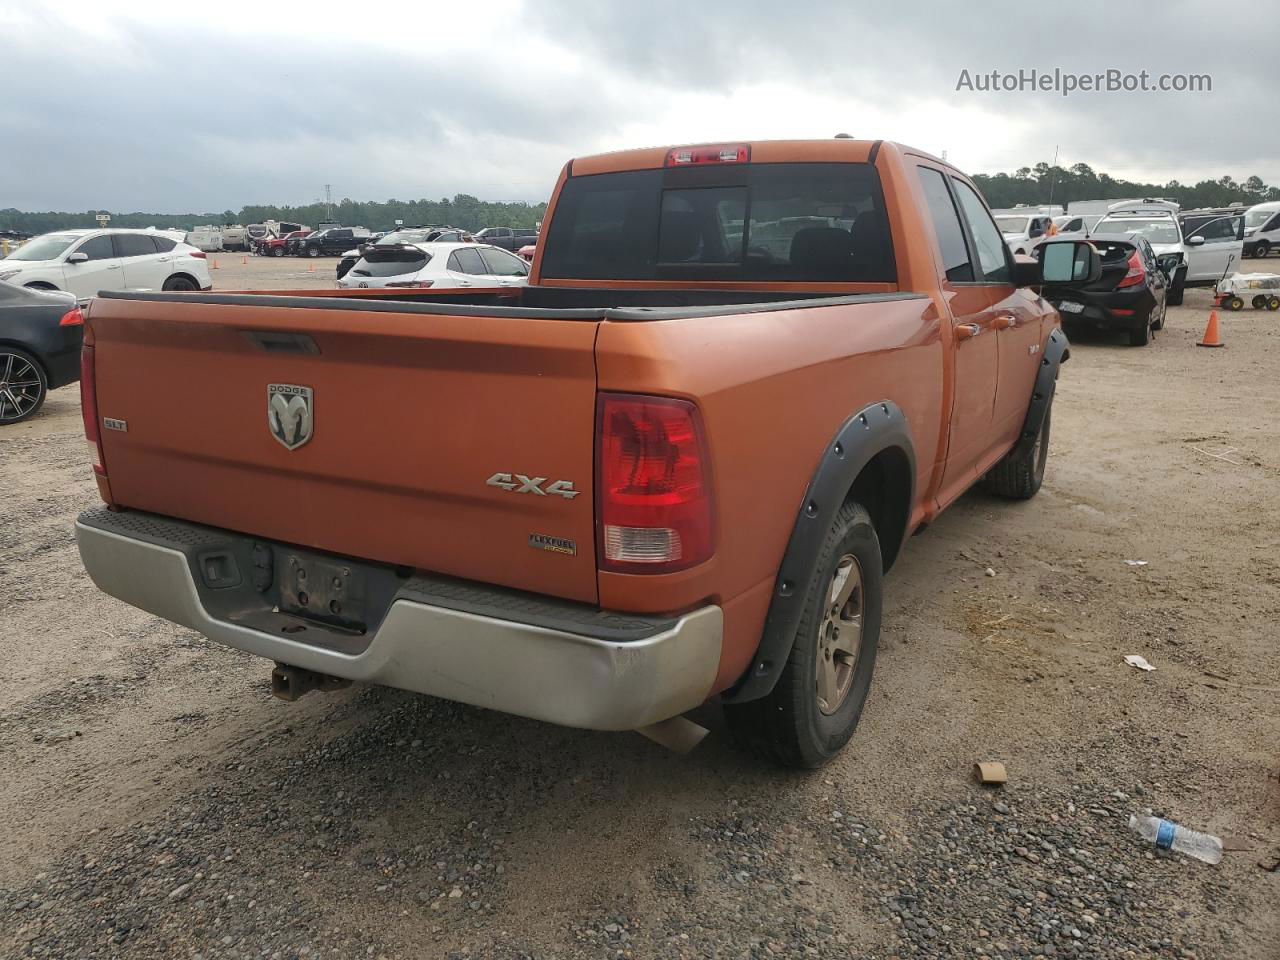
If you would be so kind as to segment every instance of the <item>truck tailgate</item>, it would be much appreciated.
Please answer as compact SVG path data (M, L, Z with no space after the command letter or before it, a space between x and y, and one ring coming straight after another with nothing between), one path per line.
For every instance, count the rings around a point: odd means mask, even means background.
M98 414L128 426L102 430L105 464L113 503L348 556L458 576L581 601L597 599L592 494L596 378L593 352L597 323L584 319L448 315L427 304L377 305L368 309L259 305L261 298L228 297L226 302L185 302L175 299L97 299L91 308Z

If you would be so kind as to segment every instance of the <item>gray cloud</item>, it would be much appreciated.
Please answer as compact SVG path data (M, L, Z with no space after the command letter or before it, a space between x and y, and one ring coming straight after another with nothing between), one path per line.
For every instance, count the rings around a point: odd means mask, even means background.
M361 40L361 13L346 6L343 32L237 34L195 30L205 13L179 23L120 21L117 42L88 50L53 13L28 13L34 24L0 39L7 89L0 103L0 207L214 210L256 202L310 202L328 181L339 195L362 199L435 197L463 191L494 199L544 199L564 159L576 153L638 145L621 139L629 127L651 128L667 105L695 93L729 96L765 83L782 94L760 105L748 136L766 135L791 106L815 95L849 105L817 137L850 127L857 136L896 136L856 122L865 113L933 105L947 140L921 143L977 170L1011 169L1049 158L1058 144L1064 164L1086 161L1096 169L1153 179L1259 175L1280 182L1277 134L1264 118L1272 112L1272 30L1238 30L1217 7L1192 2L1054 10L1048 4L860 6L844 0L814 0L788 9L763 0L729 2L654 0L645 5L576 0L528 1L514 22L529 48L497 49L474 59L433 55L429 38L411 53ZM1212 74L1213 94L1107 95L955 92L959 72L1056 67L1082 73L1111 68ZM384 31L396 16L370 12L370 27ZM51 49L78 45L82 56L51 55Z

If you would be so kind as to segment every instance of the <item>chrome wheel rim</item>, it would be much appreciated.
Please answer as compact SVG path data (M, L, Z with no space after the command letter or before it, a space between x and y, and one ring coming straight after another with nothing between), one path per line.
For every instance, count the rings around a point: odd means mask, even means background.
M863 583L860 565L852 554L845 554L838 561L825 594L824 615L819 627L816 663L816 694L820 712L825 715L835 714L845 702L853 685L862 633L863 611Z
M12 353L0 352L0 422L14 421L30 413L40 401L41 383L39 373L32 363L25 358Z

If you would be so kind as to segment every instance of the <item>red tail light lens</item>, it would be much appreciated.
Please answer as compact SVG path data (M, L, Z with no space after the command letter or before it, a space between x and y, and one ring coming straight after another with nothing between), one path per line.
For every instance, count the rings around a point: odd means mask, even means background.
M663 573L690 567L710 558L714 546L708 457L699 414L694 404L680 399L621 394L601 394L597 411L597 516L599 568L609 571L640 573Z
M82 414L85 437L89 447L94 471L99 475L106 476L96 402L95 347L87 344L82 347L80 385Z
M207 256L205 252L199 250L189 251L189 256L194 258L203 259L207 259Z
M60 326L83 325L84 321L83 313L78 305L77 305L63 315L60 320Z
M1140 284L1145 280L1146 274L1138 251L1136 249L1127 262L1128 270L1124 278L1119 281L1116 288L1123 288Z
M748 145L721 144L690 147L674 148L668 152L665 163L667 167L721 163L744 163L750 160L750 149Z

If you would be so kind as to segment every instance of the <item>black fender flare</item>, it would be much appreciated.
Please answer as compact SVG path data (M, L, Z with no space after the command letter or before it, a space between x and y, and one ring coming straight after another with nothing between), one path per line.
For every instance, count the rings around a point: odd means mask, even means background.
M1060 365L1070 358L1069 342L1062 330L1058 328L1053 330L1046 340L1024 423L1019 438L1009 456L1013 458L1027 455L1034 444L1054 395Z
M822 542L861 471L879 454L890 449L899 448L909 465L908 517L913 500L916 470L914 448L908 423L899 406L887 400L869 405L845 421L829 443L807 489L775 581L773 597L752 663L737 683L721 695L723 703L745 702L767 696L773 689L788 659L803 612L806 586L813 576ZM899 542L906 538L905 517ZM885 557L885 568L892 562L892 556Z

